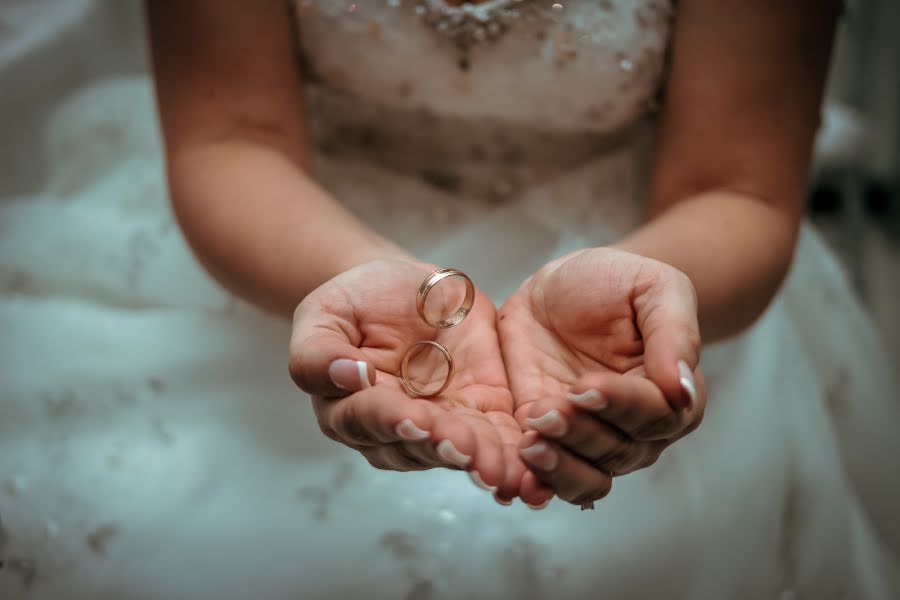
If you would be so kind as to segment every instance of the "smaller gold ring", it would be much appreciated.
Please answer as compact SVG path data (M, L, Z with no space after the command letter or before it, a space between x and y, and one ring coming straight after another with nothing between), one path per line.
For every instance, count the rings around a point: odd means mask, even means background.
M447 328L455 326L464 320L473 306L475 295L474 285L469 277L461 271L451 268L443 268L435 271L426 277L418 289L416 300L416 307L419 315L428 325L438 328ZM427 296L431 289L444 279L452 276L459 276L464 280L466 288L465 297L461 305L451 316L436 323L429 321L425 313L425 305Z
M403 386L409 394L418 397L432 397L437 395L444 391L449 385L454 374L455 368L453 358L449 351L439 343L428 340L417 342L409 347L402 360L401 367L401 381ZM432 392L424 392L418 389L413 385L408 376L407 371L408 364L414 349L421 345L431 345L438 349L443 355L448 364L448 372L445 380L438 390Z

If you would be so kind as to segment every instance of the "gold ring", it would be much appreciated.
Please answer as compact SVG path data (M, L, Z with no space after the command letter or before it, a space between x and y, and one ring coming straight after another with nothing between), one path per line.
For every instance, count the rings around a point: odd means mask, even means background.
M470 278L458 269L444 268L435 271L425 278L417 292L416 303L418 314L428 325L438 328L448 328L456 325L465 319L473 306L475 294L474 286ZM425 313L425 305L427 296L431 289L444 279L452 276L459 276L464 280L466 288L465 297L461 306L449 317L435 323L430 322Z
M417 342L409 347L402 360L401 367L401 381L403 386L411 395L419 397L432 397L437 395L444 391L449 385L454 374L455 368L452 356L446 348L437 342L427 340ZM448 372L445 380L438 390L432 392L424 392L418 389L413 385L408 376L407 371L408 364L414 349L421 345L431 345L438 349L443 355L448 364Z

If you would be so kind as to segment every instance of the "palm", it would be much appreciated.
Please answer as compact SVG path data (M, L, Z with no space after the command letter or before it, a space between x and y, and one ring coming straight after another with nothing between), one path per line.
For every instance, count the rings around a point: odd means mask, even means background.
M648 267L648 263L634 255L609 250L593 250L578 252L548 264L523 285L502 307L498 323L503 351L517 411L529 403L543 398L563 396L584 373L608 371L628 373L641 371L644 361L644 345L637 323L637 311L634 300L642 291L653 286L661 274Z
M425 340L437 341L451 353L456 364L456 373L446 390L435 396L417 400L466 423L476 436L491 438L491 444L514 447L521 435L521 429L513 417L513 403L501 354L496 326L496 311L492 303L478 291L472 310L463 322L451 328L437 329L424 322L417 313L415 302L417 288L431 270L430 266L406 261L376 261L353 269L328 282L304 301L308 309L330 313L330 321L350 333L351 341L376 368L375 386L406 397L400 378L400 365L404 355L412 344ZM442 383L446 372L446 362L438 352L423 352L415 358L416 386L423 390L435 389ZM454 294L442 293L442 283L429 294L429 304L445 302L449 307L456 299Z

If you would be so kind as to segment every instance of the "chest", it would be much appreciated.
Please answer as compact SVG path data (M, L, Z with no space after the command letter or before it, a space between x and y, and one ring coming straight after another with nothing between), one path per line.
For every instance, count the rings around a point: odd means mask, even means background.
M672 18L671 0L566 0L554 3L543 0L496 0L450 8L443 0L370 0L354 3L343 0L297 0L294 4L303 62L310 77L324 87L391 109L424 109L439 115L527 124L539 130L608 132L618 130L643 115L653 103L661 83Z

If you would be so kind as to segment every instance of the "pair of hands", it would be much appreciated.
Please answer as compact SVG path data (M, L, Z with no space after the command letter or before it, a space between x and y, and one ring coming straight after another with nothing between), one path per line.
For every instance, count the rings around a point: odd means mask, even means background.
M548 264L530 278L498 310L479 290L468 318L454 328L434 329L422 321L415 308L416 289L434 267L414 260L392 259L371 261L343 273L311 292L296 309L290 348L290 372L295 382L310 395L323 434L361 452L376 468L405 471L444 467L466 469L478 487L492 491L498 502L508 504L517 496L534 509L545 506L555 495L574 504L586 504L607 495L613 478L653 464L664 448L699 426L707 398L698 367L700 346L695 291L686 275L664 263L608 247L578 251ZM409 345L422 340L436 340L453 354L457 371L449 387L435 398L411 398L400 383L399 364Z

